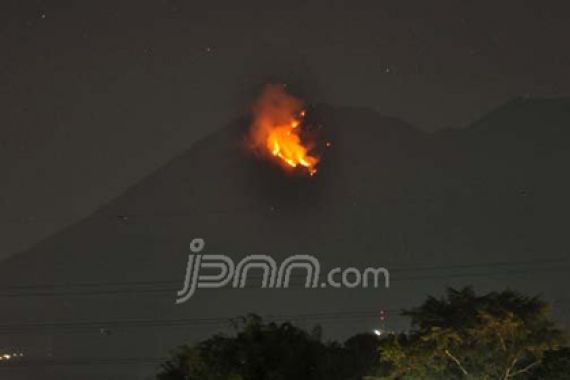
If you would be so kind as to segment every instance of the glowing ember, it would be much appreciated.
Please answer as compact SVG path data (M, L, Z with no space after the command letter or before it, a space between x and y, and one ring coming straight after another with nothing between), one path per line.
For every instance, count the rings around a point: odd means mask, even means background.
M286 92L283 86L277 85L269 85L265 89L253 108L254 121L251 129L250 140L256 150L275 158L286 167L295 168L303 168L308 174L313 175L317 172L316 167L320 159L309 153L312 147L302 141L301 136L302 123L305 114L303 101L294 97Z

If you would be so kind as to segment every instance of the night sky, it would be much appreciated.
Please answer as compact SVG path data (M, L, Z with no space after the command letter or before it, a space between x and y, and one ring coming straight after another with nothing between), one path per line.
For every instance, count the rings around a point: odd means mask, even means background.
M485 112L516 96L557 96L570 94L569 7L567 1L364 1L196 2L170 1L90 2L5 0L0 6L0 103L1 111L0 136L0 257L11 255L86 215L188 147L199 138L218 129L244 112L261 83L278 80L291 83L300 88L309 102L371 107L386 115L398 117L426 131L467 126Z

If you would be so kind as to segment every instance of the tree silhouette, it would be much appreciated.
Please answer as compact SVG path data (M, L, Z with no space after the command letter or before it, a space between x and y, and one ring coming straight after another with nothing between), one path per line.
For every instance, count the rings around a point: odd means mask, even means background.
M393 336L383 341L381 349L382 360L393 368L388 378L397 379L499 379L503 380L526 377L539 367L546 352L559 349L564 340L563 334L550 319L548 305L536 297L527 297L512 291L494 292L478 297L472 289L468 287L460 290L447 289L446 296L440 299L430 297L419 307L404 312L402 314L411 318L412 328L410 333Z
M351 338L344 344L334 343L322 343L321 338L321 330L317 327L310 333L296 327L290 323L264 323L259 316L250 315L236 322L237 335L231 337L218 335L192 346L183 346L174 352L169 360L162 364L162 372L156 377L160 380L312 380L320 379L337 380L358 380L378 364L377 357L379 340L376 336L369 334L360 334Z

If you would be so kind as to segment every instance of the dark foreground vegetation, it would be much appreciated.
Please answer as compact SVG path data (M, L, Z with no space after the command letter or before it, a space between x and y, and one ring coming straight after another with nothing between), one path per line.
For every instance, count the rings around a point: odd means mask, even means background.
M289 323L265 322L255 314L234 321L236 333L230 336L220 334L193 345L185 345L175 350L169 360L162 364L157 380L294 380L324 379L328 380L385 379L457 379L502 380L514 379L537 380L548 379L557 380L570 379L570 348L565 346L565 334L550 318L549 305L537 297L528 297L509 290L478 296L470 287L458 290L448 289L442 298L430 297L420 306L401 312L411 319L411 329L404 333L386 333L380 336L372 334L358 334L342 343L323 341L319 326L308 332Z

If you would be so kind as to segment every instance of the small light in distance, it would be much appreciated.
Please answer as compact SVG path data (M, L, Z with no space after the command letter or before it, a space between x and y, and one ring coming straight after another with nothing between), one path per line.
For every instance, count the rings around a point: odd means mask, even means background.
M24 354L20 352L21 353L11 353L13 354L5 353L6 354L0 353L0 361L5 361L12 360L18 358L20 358L24 356Z
M373 330L373 332L376 336L380 336L382 335L382 331L377 329Z

